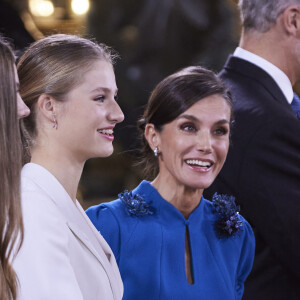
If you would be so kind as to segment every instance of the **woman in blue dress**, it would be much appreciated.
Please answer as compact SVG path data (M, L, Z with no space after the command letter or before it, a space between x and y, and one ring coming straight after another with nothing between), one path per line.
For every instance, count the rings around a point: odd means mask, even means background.
M107 241L115 254L124 284L124 300L164 299L181 300L189 299L222 300L242 299L245 280L252 267L255 243L252 229L245 219L239 215L233 197L215 194L211 202L203 198L203 190L213 182L224 164L229 146L230 126L232 119L232 101L229 92L222 82L212 71L199 67L188 67L168 77L158 84L152 93L143 116L139 122L139 127L142 131L144 161L148 181L144 180L131 192L126 191L120 194L117 200L89 208L86 213Z

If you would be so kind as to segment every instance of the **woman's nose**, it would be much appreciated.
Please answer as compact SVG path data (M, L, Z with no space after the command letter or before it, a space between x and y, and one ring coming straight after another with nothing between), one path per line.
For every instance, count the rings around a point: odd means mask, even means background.
M29 115L30 114L30 110L29 109L26 105L22 99L20 95L17 95L17 106L18 118L20 119L25 117Z
M120 107L117 102L114 101L113 100L111 109L109 113L109 119L115 123L119 123L123 121L124 119L124 115Z
M199 133L197 146L197 150L202 152L209 153L212 151L212 143L211 136L210 132L203 131Z

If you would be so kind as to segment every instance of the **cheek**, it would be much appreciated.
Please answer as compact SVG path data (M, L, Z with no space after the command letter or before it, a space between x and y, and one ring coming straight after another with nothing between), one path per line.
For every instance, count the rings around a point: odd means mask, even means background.
M87 128L95 126L98 128L98 127L101 123L101 121L105 118L103 113L100 109L89 107L76 106L78 107L74 107L68 111L67 109L61 116L61 118L64 118L68 123L72 123L74 127L79 127L77 128L81 129Z
M222 163L224 162L228 153L229 147L229 140L225 140L218 143L217 150L218 151L218 155Z
M179 138L175 138L175 134L171 134L165 139L161 149L164 154L165 152L165 155L166 159L171 160L173 160L182 155L188 148L188 146L190 142L188 139Z

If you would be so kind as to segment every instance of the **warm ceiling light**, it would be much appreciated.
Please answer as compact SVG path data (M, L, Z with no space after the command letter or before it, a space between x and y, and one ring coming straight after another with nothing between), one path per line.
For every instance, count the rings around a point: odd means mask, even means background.
M53 14L54 10L54 8L53 3L49 0L30 0L29 3L30 11L31 11L33 15L38 16L47 17Z
M89 1L87 0L72 0L71 5L73 12L78 15L82 15L86 13L88 13L87 12L89 8Z

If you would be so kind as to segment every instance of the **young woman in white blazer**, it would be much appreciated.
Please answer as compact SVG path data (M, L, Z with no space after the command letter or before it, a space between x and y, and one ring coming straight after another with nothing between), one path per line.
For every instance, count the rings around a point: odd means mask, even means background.
M113 67L113 56L107 47L76 36L66 35L52 35L32 44L19 61L18 68L20 80L20 92L26 104L32 110L32 114L24 120L24 136L27 142L24 149L29 151L30 162L23 167L21 178L22 182L21 191L25 236L22 247L14 262L14 266L20 282L20 300L122 300L123 286L113 253L103 238L89 220L76 199L78 185L85 161L94 157L107 157L113 153L113 132L115 125L123 120L124 116L116 101L117 89Z

